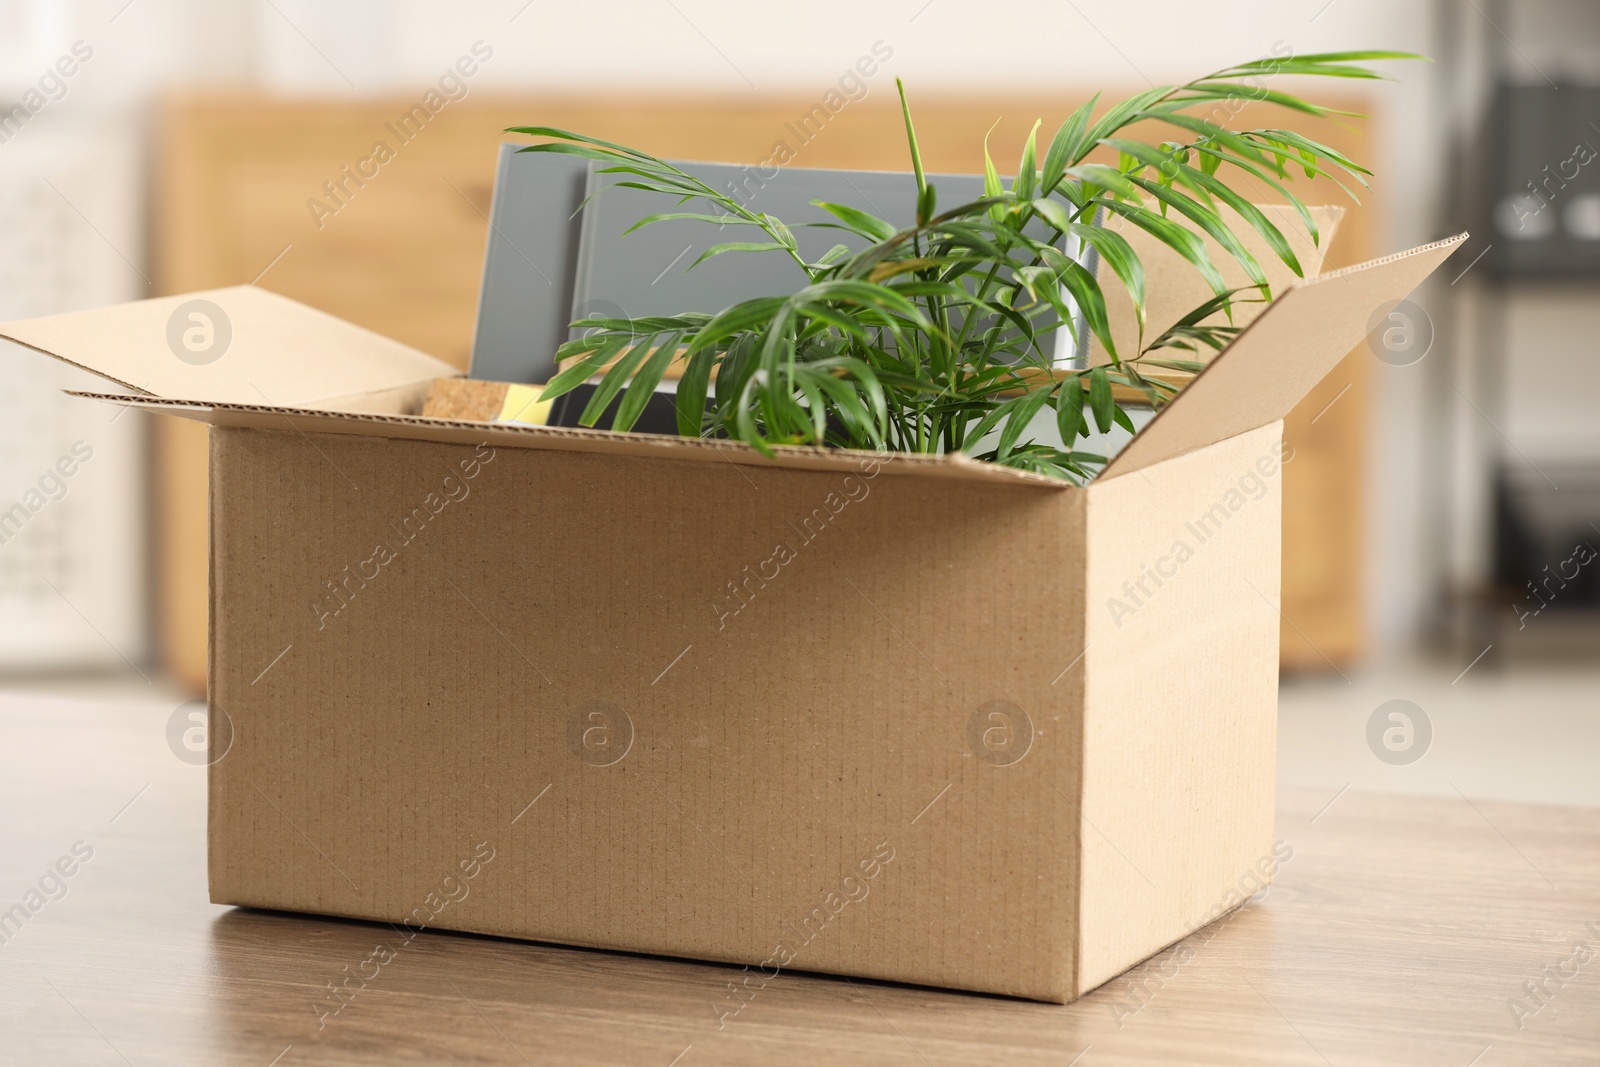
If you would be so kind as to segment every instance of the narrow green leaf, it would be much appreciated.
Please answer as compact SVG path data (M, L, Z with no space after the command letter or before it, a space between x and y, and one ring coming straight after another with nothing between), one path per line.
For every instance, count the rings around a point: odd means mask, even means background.
M1109 210L1124 217L1176 251L1196 267L1215 293L1227 292L1226 282L1211 261L1202 239L1192 231L1139 206L1120 201L1104 201Z
M1259 131L1264 135L1292 148L1304 150L1312 161L1323 159L1329 159L1359 181L1365 184L1364 178L1372 175L1372 171L1356 163L1332 148L1292 131L1277 129Z
M1086 428L1083 412L1085 393L1080 377L1074 374L1060 383L1057 392L1056 405L1058 430L1065 446L1070 450L1077 437L1085 435Z
M899 96L918 195L919 214L918 226L926 224L927 218L920 210L927 186L924 170L904 85L901 79L896 77L896 85Z
M571 142L599 146L627 156L659 163L655 158L628 146L557 128L542 126L510 127L503 132L540 137L551 137ZM546 146L534 145L526 147L521 151L535 151L546 150Z
M1221 245L1245 271L1253 283L1264 288L1267 284L1266 276L1255 257L1246 249L1216 212L1173 190L1162 187L1145 179L1134 177L1133 181L1182 213Z
M557 373L542 389L541 400L552 400L585 383L629 343L632 339L630 334L623 334L562 345L557 354L557 359L562 360L583 352L578 359ZM583 351L583 345L592 340L599 342Z
M1141 336L1146 322L1146 275L1138 255L1122 235L1103 227L1074 223L1069 230L1075 237L1096 250L1127 290L1134 305Z
M1129 181L1125 175L1117 169L1101 164L1084 164L1069 168L1066 174L1086 183L1091 183L1102 186L1110 192L1136 202L1141 200L1139 189Z
M1104 365L1093 368L1090 372L1089 404L1099 431L1106 434L1111 428L1115 406L1112 387L1107 375L1107 369Z
M789 246L776 242L726 242L709 247L685 269L692 269L708 259L728 252L739 251L744 252L777 251L788 252Z
M798 245L792 232L786 224L772 215L764 213L759 216L762 223L767 230L781 246L787 250L794 250Z
M1173 90L1173 86L1157 86L1123 101L1116 105L1089 130L1071 162L1078 163L1096 145L1104 138L1139 120L1144 109L1156 103Z
M681 436L700 436L705 419L705 412L710 375L716 361L712 353L703 351L690 356L683 374L679 380L675 400L677 426Z
M645 360L628 384L612 427L619 431L631 430L660 383L667 368L677 351L680 337L676 335L669 335L661 340L655 349Z
M1004 456L1010 453L1019 439L1050 398L1052 391L1051 387L1036 388L1024 395L1009 415L998 442L996 450L998 455Z
M663 221L678 220L689 220L700 221L718 225L760 225L756 220L691 212L672 212L648 215L637 221L622 232L623 237L649 225ZM630 185L634 183L616 183L620 185Z
M1041 124L1040 120L1035 120L1026 140L1016 176L1013 182L1012 194L1020 200L1026 201L1033 197L1037 178L1036 157L1036 147L1037 133Z
M888 240L897 234L896 228L887 221L852 207L814 199L811 204L824 210L838 218L851 230L876 242Z
M1003 198L1004 192L997 170L988 148L989 136L998 125L1000 120L996 120L986 133L983 141L984 163L984 193L986 198L993 198L996 202L989 210L988 215L994 222L1000 222L1004 216Z
M1250 224L1262 237L1275 254L1298 276L1303 277L1304 273L1285 236L1256 206L1219 180L1200 171L1191 171L1193 179L1230 207Z
M773 317L788 302L786 297L766 297L752 299L729 307L715 316L697 332L689 348L690 354L706 349L742 331L769 323Z
M1058 231L1064 233L1070 230L1073 225L1071 213L1057 201L1043 198L1032 201L1032 207L1048 224Z
M580 416L579 421L581 425L592 427L632 376L639 365L648 354L653 337L647 337L642 339L619 358L616 363L603 374L593 395Z
M984 437L1005 419L1023 397L1014 397L1001 402L986 410L979 419L975 427L970 427L968 433L969 449L976 449Z
M1078 151L1083 141L1094 108L1098 103L1101 94L1096 93L1091 99L1077 109L1058 129L1046 152L1042 168L1040 194L1045 197L1056 191L1069 165L1077 161L1079 157Z

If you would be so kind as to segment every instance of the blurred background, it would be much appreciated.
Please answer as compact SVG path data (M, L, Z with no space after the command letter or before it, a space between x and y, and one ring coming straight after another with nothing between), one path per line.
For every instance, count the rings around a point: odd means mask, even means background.
M465 366L470 347L500 129L536 122L612 137L667 156L758 164L784 145L793 166L905 169L892 81L907 81L932 169L978 170L985 130L1004 171L1036 116L1048 131L1097 88L1114 97L1267 55L1386 47L1423 52L1436 62L1387 65L1398 81L1283 86L1369 116L1340 124L1269 116L1352 154L1378 173L1358 207L1332 187L1303 196L1351 207L1327 263L1352 264L1470 228L1474 237L1296 412L1286 431L1297 456L1285 473L1282 777L1286 783L1600 804L1596 683L1600 681L1600 497L1600 359L1600 89L1600 7L1582 0L1308 0L1106 4L1025 1L988 11L950 0L736 4L721 0L623 0L581 5L529 0L435 4L396 0L0 0L0 319L8 320L167 293L255 282ZM0 699L164 703L176 709L204 691L206 623L206 431L60 395L86 378L29 352L5 351L0 369ZM1397 709L1417 728L1402 751L1370 740ZM381 140L392 149L373 177L350 177ZM396 127L420 102L427 121Z

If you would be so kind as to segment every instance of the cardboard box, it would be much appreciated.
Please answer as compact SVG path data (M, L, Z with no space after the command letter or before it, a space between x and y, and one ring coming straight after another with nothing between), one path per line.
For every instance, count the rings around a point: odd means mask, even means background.
M135 395L84 394L211 423L210 889L213 901L745 964L718 1015L728 1018L784 972L799 968L1068 1002L1236 905L1272 875L1282 417L1364 334L1374 309L1405 296L1455 248L1459 237L1290 287L1085 489L963 458L783 449L770 460L738 444L417 417L430 381L455 372L428 356L254 287L228 288L6 325L1 335L102 374Z

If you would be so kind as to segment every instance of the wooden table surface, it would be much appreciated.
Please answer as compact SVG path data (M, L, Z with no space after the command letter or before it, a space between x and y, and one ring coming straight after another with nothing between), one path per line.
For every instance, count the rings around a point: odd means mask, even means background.
M430 932L405 945L389 926L225 908L207 903L204 855L204 769L176 758L166 737L172 704L102 704L0 694L0 911L44 884L36 913L0 945L0 1062L8 1064L539 1064L632 1064L661 1067L719 1064L985 1064L1472 1065L1600 1063L1600 812L1484 801L1287 791L1281 796L1277 832L1295 851L1265 898L1068 1007L829 977L785 974L718 1027L733 967ZM359 970L381 942L395 953L340 1012L318 1022L327 984Z

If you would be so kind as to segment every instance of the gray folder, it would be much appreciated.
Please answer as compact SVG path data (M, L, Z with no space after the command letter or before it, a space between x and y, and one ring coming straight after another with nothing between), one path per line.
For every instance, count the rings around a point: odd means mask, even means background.
M577 213L585 194L589 169L587 160L546 153L519 153L515 144L501 146L490 216L490 226L470 368L472 378L521 383L543 383L555 374L554 352L567 339L578 252L580 224Z

